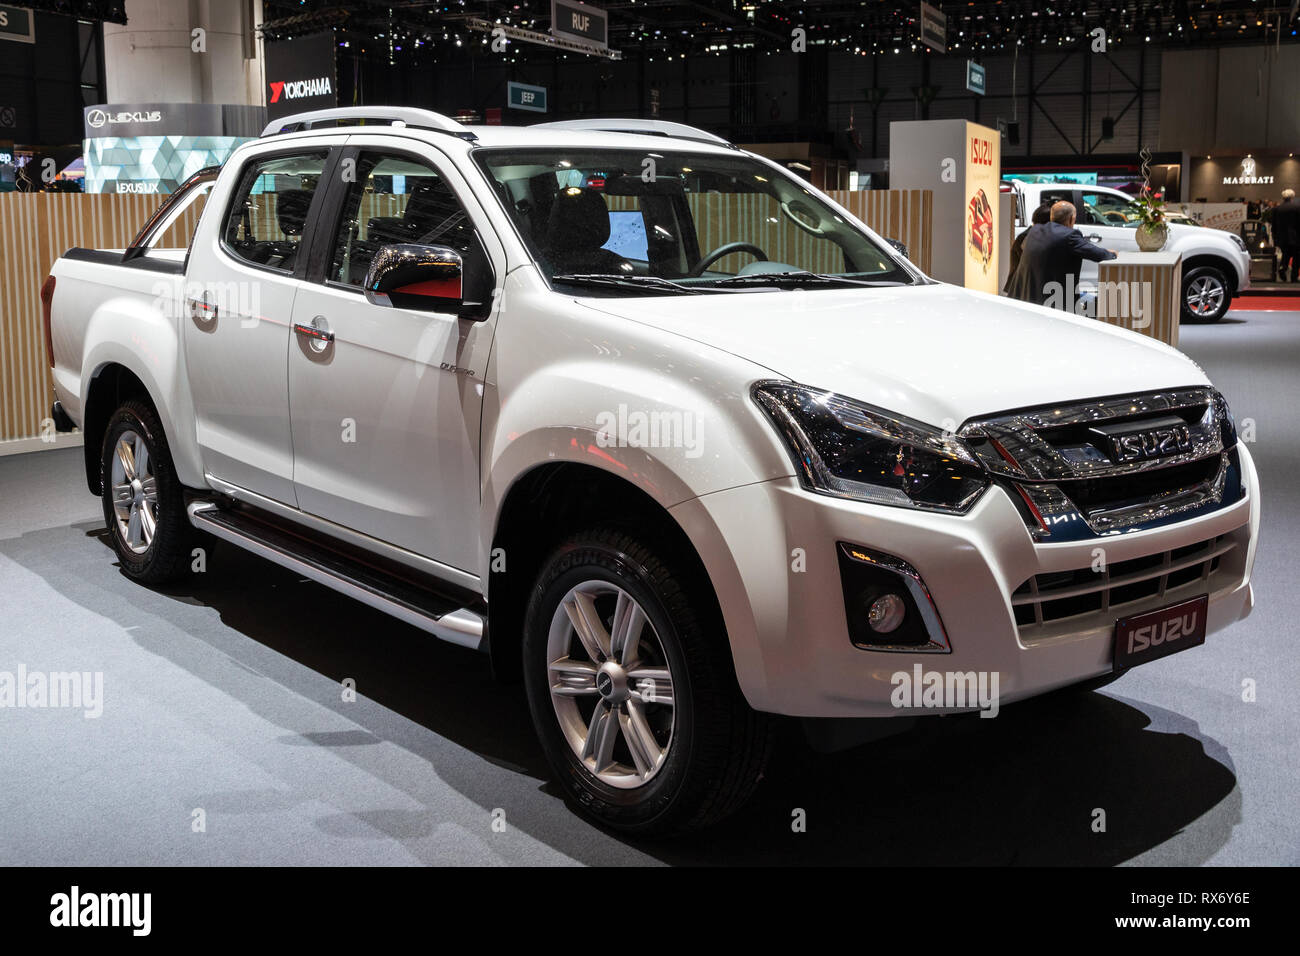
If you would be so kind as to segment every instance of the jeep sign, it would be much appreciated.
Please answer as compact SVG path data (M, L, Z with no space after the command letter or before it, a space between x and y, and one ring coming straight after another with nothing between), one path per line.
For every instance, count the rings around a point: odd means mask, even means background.
M547 87L535 86L509 81L507 85L508 95L508 106L513 109L537 112L547 112Z

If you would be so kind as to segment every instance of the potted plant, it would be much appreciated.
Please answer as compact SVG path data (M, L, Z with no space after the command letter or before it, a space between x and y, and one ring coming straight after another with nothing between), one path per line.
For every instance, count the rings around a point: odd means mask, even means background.
M1135 201L1139 211L1139 221L1136 232L1137 245L1142 252L1158 252L1166 244L1168 237L1168 227L1165 215L1165 205L1163 201L1152 194L1148 185L1144 185L1142 191Z

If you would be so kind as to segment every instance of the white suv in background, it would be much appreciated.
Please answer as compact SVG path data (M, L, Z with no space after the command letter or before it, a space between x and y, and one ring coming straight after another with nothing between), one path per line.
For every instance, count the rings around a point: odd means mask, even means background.
M1168 239L1163 251L1182 253L1182 316L1193 321L1216 322L1227 313L1232 298L1250 287L1250 256L1243 240L1233 233L1171 221L1168 225ZM1033 211L1045 202L1069 201L1077 208L1076 227L1090 240L1116 252L1137 252L1136 230L1140 220L1133 198L1116 188L1065 183L1026 183L1013 180L1017 234L1028 227ZM1083 261L1080 282L1082 288L1095 290L1098 273L1097 262Z
M1129 331L932 281L840 205L775 164L689 126L631 119L470 128L427 111L357 107L285 118L168 200L127 250L69 250L41 290L61 426L83 429L87 471L124 573L149 585L189 572L195 530L260 555L444 639L488 652L498 674L522 676L538 736L564 792L590 816L626 831L663 833L703 826L740 805L760 778L774 717L877 718L990 709L975 684L1006 702L1119 673L1201 641L1247 614L1260 503L1256 473L1224 400L1197 365L1170 347ZM159 244L185 205L206 192L206 206L187 249Z

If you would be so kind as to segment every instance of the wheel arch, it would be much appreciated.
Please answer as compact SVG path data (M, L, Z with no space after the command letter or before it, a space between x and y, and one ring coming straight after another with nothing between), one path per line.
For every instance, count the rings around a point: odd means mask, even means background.
M1236 295L1239 280L1236 267L1231 261L1224 257L1211 253L1202 253L1188 257L1183 260L1182 273L1184 279L1194 269L1207 266L1215 268L1223 274L1228 284L1229 299Z
M612 526L622 528L663 549L687 571L708 585L708 610L722 628L722 612L707 568L684 528L664 505L630 481L593 465L563 460L541 463L518 476L503 495L491 541L487 579L489 622L489 649L495 674L512 681L519 678L522 632L525 609L543 561L562 539L587 527Z
M101 466L101 448L108 423L116 409L130 398L144 399L161 416L157 402L144 381L128 367L120 363L111 361L100 365L88 379L88 385L83 403L82 423L84 464L87 485L91 493L97 496L102 495Z

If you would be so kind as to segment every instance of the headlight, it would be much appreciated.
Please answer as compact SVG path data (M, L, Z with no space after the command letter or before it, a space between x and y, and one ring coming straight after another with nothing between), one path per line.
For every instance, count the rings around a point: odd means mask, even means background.
M1234 241L1241 251L1246 252L1248 251L1247 247L1243 239L1239 236L1235 234L1229 233L1230 238Z
M964 514L989 485L988 477L972 453L959 440L923 423L899 418L836 394L787 383L761 382L754 387L753 396L775 424L795 460L804 486L820 493L881 504Z
M1216 413L1219 419L1224 450L1230 450L1238 444L1238 436L1234 418L1226 401L1221 393L1216 393Z

